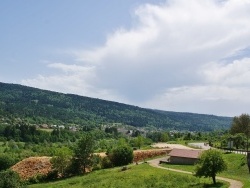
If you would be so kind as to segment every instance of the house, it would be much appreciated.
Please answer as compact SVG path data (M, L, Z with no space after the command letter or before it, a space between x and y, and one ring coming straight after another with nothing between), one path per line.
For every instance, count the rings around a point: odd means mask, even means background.
M61 129L65 129L65 126L63 125L59 125L58 128Z
M43 124L39 126L44 129L48 129L50 127L46 124Z
M169 157L168 162L174 164L195 164L197 162L200 155L202 151L203 150L198 150L184 149L180 149L174 148L168 155Z

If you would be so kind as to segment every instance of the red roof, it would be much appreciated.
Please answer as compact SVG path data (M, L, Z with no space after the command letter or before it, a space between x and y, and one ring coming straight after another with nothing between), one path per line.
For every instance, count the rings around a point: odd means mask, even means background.
M195 150L183 149L179 149L175 148L167 155L177 157L187 158L190 158L197 159L202 151L200 150Z

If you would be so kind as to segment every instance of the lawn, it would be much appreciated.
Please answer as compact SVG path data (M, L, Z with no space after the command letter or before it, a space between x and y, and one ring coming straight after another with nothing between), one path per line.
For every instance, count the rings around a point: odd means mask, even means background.
M36 129L39 130L47 132L51 132L55 129L49 129L41 128Z
M147 164L138 165L130 166L130 170L122 171L118 168L108 169L95 171L84 176L80 176L58 181L47 183L30 185L29 188L62 188L66 187L77 188L83 187L90 188L127 188L131 187L142 188L146 187L163 188L167 187L190 188L188 187L198 188L215 187L211 184L211 180L206 178L197 178L191 175L182 174L152 167ZM219 182L216 187L221 187L225 188L228 187L228 184L224 182Z
M229 154L223 154L223 156L226 162L227 162L228 168L227 170L217 175L220 176L225 177L241 181L244 185L245 188L246 188L250 187L250 176L246 162L246 156L241 154L227 153ZM192 165L175 165L167 164L163 164L161 165L165 167L179 169L187 171L194 172L194 166Z

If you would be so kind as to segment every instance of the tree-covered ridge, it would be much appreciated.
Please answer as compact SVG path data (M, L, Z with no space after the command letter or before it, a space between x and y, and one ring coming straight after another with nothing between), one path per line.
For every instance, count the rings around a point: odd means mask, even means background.
M223 117L190 113L183 113L162 111L142 108L135 106L114 102L75 95L71 94L66 94L44 90L34 88L15 84L0 83L0 117L10 116L23 118L27 120L31 123L57 123L68 124L72 123L84 126L85 125L97 125L105 123L121 123L138 127L150 127L161 128L171 130L175 129L178 130L201 131L208 131L218 129L228 129L231 124L232 118L228 117Z

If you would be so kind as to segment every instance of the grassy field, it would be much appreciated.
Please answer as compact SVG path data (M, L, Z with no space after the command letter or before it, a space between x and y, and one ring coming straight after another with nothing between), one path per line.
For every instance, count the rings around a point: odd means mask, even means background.
M39 130L47 132L51 132L55 129L49 129L41 128L36 129Z
M223 154L223 156L227 163L228 167L229 168L225 171L217 175L241 181L244 185L245 188L246 188L250 187L250 176L246 162L246 157L245 155L230 153L226 154ZM162 166L170 168L172 168L184 170L192 172L194 172L194 166L192 165L179 165L163 164Z
M163 188L168 187L189 188L189 187L198 188L215 187L211 184L211 180L206 178L197 178L191 175L182 174L152 167L147 164L140 164L142 165L131 166L127 171L121 171L120 168L109 169L96 171L93 172L84 176L80 176L58 181L53 182L49 183L37 184L30 185L29 188L65 188L63 187L78 188L82 187L89 188L127 188L131 187L142 188ZM224 182L219 182L216 187L227 188L228 184Z

